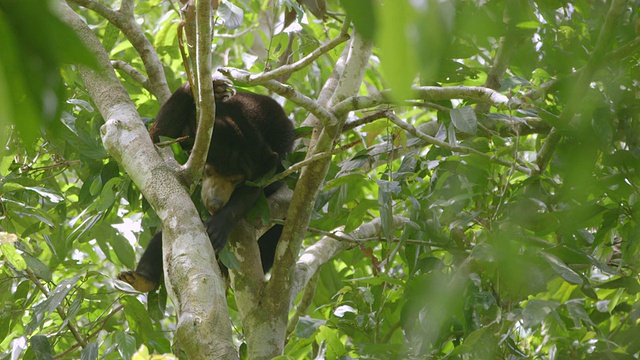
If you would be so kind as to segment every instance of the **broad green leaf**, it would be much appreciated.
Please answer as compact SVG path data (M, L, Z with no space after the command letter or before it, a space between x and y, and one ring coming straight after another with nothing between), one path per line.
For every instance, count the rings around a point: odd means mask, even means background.
M116 332L115 339L117 344L118 352L123 359L131 359L136 352L136 341L134 337L122 331Z
M563 262L558 258L550 254L542 252L541 254L544 259L549 263L554 271L565 280L572 284L583 285L583 279L575 271L570 268Z
M18 270L21 271L25 270L27 268L27 264L22 256L16 249L13 243L2 243L0 246L0 252L4 258L8 260L10 264Z
M375 4L373 0L340 0L340 4L345 8L347 14L353 22L356 28L366 39L373 40L376 34L378 21L375 14L374 9Z
M53 277L51 271L48 266L38 259L32 256L25 252L22 256L23 257L27 267L30 270L35 274L37 278L41 279L47 282L51 282Z
M220 18L224 20L225 27L231 30L239 28L242 24L244 17L244 11L239 7L235 5L229 1L224 1L220 3L217 13Z
M132 296L125 296L120 300L124 306L125 317L138 343L145 343L155 338L156 336L151 320L147 311L139 300Z
M99 345L97 342L91 342L87 344L87 345L81 352L81 360L91 360L98 359L98 355Z
M543 322L547 315L556 310L560 305L557 301L535 300L535 299L527 302L527 304L522 314L523 324L526 328L531 328L538 325Z
M477 131L477 118L475 113L470 106L463 106L465 107L458 108L451 110L450 114L452 122L457 129L464 133L475 135Z
M395 100L400 101L412 97L410 88L418 72L417 59L414 45L409 40L413 38L409 35L411 29L410 25L415 21L415 10L410 5L409 0L397 0L393 1L382 2L377 6L375 15L379 25L376 34L376 42L380 48L380 60L383 72L392 90L392 95Z
M36 335L31 337L29 341L30 343L30 348L33 352L35 354L35 358L41 360L39 359L46 360L53 359L53 353L49 342L46 336L40 335Z

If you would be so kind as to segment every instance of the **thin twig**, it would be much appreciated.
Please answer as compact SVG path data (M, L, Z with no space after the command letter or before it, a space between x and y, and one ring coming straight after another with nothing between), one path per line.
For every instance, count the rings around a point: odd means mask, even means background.
M460 146L455 146L423 133L410 124L409 124L397 117L393 111L387 111L387 118L394 123L411 134L433 145L455 152L467 154L474 154L480 156L500 165L508 167L512 167L517 170L528 175L530 175L532 171L530 168L524 167L508 161L492 156L471 148Z
M171 145L175 143L179 143L184 141L189 138L188 134L187 136L183 136L175 139L156 143L154 145L158 146L159 147L165 147Z
M277 181L281 180L285 178L289 175L310 164L316 161L321 160L339 153L344 151L361 143L360 138L350 143L335 149L317 154L309 158L294 164L282 172L277 174L266 182L259 184L262 188Z
M67 318L66 314L64 310L61 305L56 306L56 310L61 318L66 321L66 325L80 346L84 349L87 345L87 343L75 326L72 319ZM48 298L49 296L49 292L44 285L42 285L33 272L29 269L24 269L29 278L44 295Z
M274 79L281 76L290 74L304 68L321 56L327 53L340 44L343 43L349 39L348 31L350 24L345 22L342 27L338 36L322 45L308 55L297 61L291 64L274 69L274 70L254 75L250 75L248 80L243 82L258 84L268 80Z
M86 340L89 340L99 334L100 331L103 330L106 325L108 320L117 313L123 309L124 309L124 305L120 305L113 310L105 317L100 320L100 327L93 332L89 335L88 335ZM76 350L79 346L79 344L74 344L74 345L62 352L55 355L54 359L62 358Z
M150 92L152 93L152 89L149 86L149 79L143 74L129 64L121 60L112 60L111 63L114 68L122 71L128 75Z
M37 171L41 171L48 170L61 167L67 168L74 165L78 165L82 163L82 161L80 160L68 160L70 161L66 161L50 165L38 167L30 167L26 166L21 168L22 171L26 172Z

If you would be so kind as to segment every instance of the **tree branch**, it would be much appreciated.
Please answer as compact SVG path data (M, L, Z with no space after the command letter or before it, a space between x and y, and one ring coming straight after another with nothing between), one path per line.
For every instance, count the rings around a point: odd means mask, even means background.
M259 84L269 80L275 79L279 77L291 74L304 68L321 56L327 53L340 44L346 41L350 38L348 32L350 26L350 22L345 22L342 27L338 36L335 38L322 45L308 55L294 63L266 72L259 74L248 74L248 79L240 81L250 83Z
M153 93L151 88L149 79L132 66L129 64L121 60L115 60L110 62L115 69L121 70L146 89L150 92Z
M382 232L382 219L376 218L371 221L361 225L355 230L348 234L341 233L340 229L334 231L338 237L352 239L348 241L337 240L331 236L326 236L305 250L295 265L290 302L293 302L298 293L303 290L308 282L318 270L320 266L328 261L340 252L353 248L357 245L359 239L370 238L377 236ZM399 227L407 221L406 217L398 216L393 216L392 223L393 228Z
M258 184L263 187L285 178L289 175L316 161L328 158L336 154L340 153L361 143L361 140L356 140L346 145L333 149L329 151L317 154L311 157L299 162L292 165L284 171L276 175L263 184Z
M116 76L106 52L87 24L64 3L61 7L62 17L78 34L92 53L96 55L101 71L96 71L80 66L80 72L88 91L105 120L101 133L103 143L108 153L119 162L157 213L163 224L163 256L165 260L165 276L168 293L176 307L178 320L177 336L190 358L200 359L198 356L225 358L238 357L232 341L231 329L224 291L225 283L215 270L214 253L197 210L190 198L172 171L166 165L151 142L148 133L126 91Z
M232 68L220 68L218 71L233 81L237 81L254 85L261 85L273 92L288 99L288 100L305 109L318 118L322 123L329 124L337 123L336 117L315 101L299 92L292 87L281 83L275 80L269 80L261 82L253 82L248 79L252 74L246 71Z
M479 101L487 103L496 107L503 107L512 105L508 97L494 90L485 87L471 86L454 86L446 87L426 86L412 87L415 99L427 101L433 101L457 99ZM366 96L353 96L342 101L331 108L331 110L337 118L351 111L366 109L382 105L386 105L393 104L389 96L391 90L382 90L380 92Z
M200 181L211 141L215 119L215 103L213 91L211 53L213 18L210 0L198 0L196 7L196 15L195 19L197 28L195 39L189 39L190 44L195 40L196 58L196 89L193 89L198 112L198 124L195 136L194 146L188 159L181 171L181 176L188 181L189 187L193 188Z
M123 1L119 10L115 11L99 2L92 0L67 0L91 10L102 16L115 26L119 28L131 43L140 56L148 75L150 81L147 88L158 100L160 104L164 104L171 94L164 73L164 69L156 51L134 18L134 2L129 0Z
M621 16L626 8L627 0L613 0L608 11L605 21L591 55L588 61L573 87L571 97L567 103L560 116L560 124L564 125L568 123L579 110L585 93L587 92L589 82L593 75L603 62L606 55L606 49L611 46L617 25L621 23ZM563 135L554 128L550 133L537 155L537 164L538 168L535 174L545 171Z
M474 154L485 158L494 163L515 169L523 173L528 175L532 173L532 170L526 167L491 156L474 149L460 146L455 146L423 133L411 125L398 118L392 111L387 111L387 118L394 123L411 134L425 141L430 144L452 151L467 154Z

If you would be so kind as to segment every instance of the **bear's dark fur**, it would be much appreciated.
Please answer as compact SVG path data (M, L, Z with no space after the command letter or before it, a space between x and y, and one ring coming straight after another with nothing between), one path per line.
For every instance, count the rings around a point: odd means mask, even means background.
M204 223L215 251L220 251L225 245L232 229L253 207L263 191L267 197L274 193L283 184L279 182L270 185L263 189L245 184L245 181L254 181L270 173L281 171L281 162L292 149L294 137L294 128L281 106L274 100L267 96L245 92L234 93L228 81L216 79L214 83L216 98L216 113L214 130L203 175L202 190L203 203L212 216ZM150 133L155 143L159 141L160 136L175 138L186 136L190 137L180 144L187 151L191 150L197 126L195 101L188 83L181 86L160 109ZM163 275L162 248L162 233L158 232L152 239L140 260L135 271L120 272L118 279L129 283L137 290L145 292L156 289ZM259 239L262 267L266 273L273 265L276 245L282 231L281 226L276 225Z

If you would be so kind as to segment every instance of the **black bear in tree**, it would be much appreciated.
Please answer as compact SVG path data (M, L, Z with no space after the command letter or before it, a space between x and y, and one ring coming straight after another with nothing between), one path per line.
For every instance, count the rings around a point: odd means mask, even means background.
M226 79L214 79L216 112L214 129L202 180L202 201L212 216L204 222L216 254L224 247L233 228L253 207L263 191L267 197L276 192L283 183L277 182L263 188L247 185L245 181L254 181L272 172L282 171L281 162L292 149L295 136L293 124L276 101L267 96L246 92L235 92ZM161 136L172 138L188 136L180 145L189 152L192 148L197 126L196 107L190 86L187 82L179 88L160 109L150 133L155 144ZM135 271L120 272L118 279L127 282L139 291L146 292L156 289L162 278L163 272L162 249L162 233L158 232L152 239L141 258ZM282 232L282 226L276 224L259 239L262 267L266 274L273 264L277 242Z

